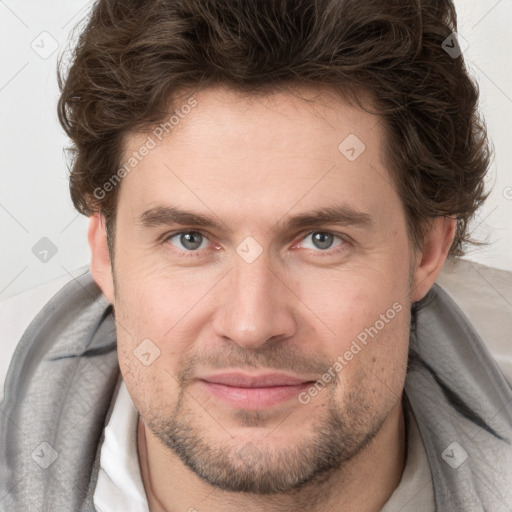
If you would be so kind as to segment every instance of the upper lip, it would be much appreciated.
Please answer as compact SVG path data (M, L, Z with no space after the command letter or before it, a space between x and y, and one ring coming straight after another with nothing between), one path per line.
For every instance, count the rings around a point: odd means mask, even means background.
M235 387L256 388L261 387L284 386L289 386L303 384L311 381L310 380L281 373L271 373L255 375L241 373L232 372L228 373L223 373L202 377L199 379L211 383Z

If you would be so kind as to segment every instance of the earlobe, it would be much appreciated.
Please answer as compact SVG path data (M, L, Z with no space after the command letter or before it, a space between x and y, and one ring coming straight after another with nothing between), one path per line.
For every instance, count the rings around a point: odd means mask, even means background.
M422 299L427 293L433 285L439 274L445 262L451 247L455 233L456 221L453 217L436 217L432 222L425 235L423 249L418 252L413 286L411 292L411 301L416 302Z
M88 239L91 252L91 273L95 281L98 285L109 302L113 304L114 298L114 291L112 271L110 257L108 249L106 227L104 218L100 213L94 213L89 219Z

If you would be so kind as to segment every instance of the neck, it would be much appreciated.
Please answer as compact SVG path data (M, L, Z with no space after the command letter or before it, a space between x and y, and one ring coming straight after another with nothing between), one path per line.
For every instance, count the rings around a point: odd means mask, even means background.
M138 445L140 466L150 512L170 512L176 510L195 512L202 510L213 512L238 512L241 508L246 512L269 510L284 512L301 510L329 512L346 512L354 510L361 512L377 512L382 508L400 482L405 463L405 429L402 405L400 400L384 422L378 433L358 455L338 469L327 474L298 490L288 493L276 495L259 495L230 492L215 488L202 480L183 463L171 450L164 446L144 425L139 418Z

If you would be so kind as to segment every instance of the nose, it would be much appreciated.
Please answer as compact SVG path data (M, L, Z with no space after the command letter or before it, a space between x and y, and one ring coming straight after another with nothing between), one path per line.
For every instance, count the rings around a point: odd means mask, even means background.
M296 298L276 272L271 269L267 258L262 255L255 261L248 263L241 258L235 257L234 267L223 284L221 294L219 298L220 305L216 312L213 325L216 335L239 345L247 349L258 349L268 342L285 339L294 335L297 327L294 312L294 302Z

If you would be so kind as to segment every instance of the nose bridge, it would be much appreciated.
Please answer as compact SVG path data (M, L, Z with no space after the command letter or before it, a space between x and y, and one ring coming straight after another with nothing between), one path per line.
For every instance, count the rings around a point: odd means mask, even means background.
M295 329L295 323L293 317L292 306L287 299L285 288L270 267L270 263L265 255L261 256L249 263L241 257L236 256L233 269L229 274L225 299L217 312L216 327L217 334L247 348L257 348L267 342L271 338L291 336Z
M272 288L275 288L275 276L270 270L267 259L261 257L260 259L250 263L243 261L236 262L233 274L233 286L238 304L247 308L248 313L253 312L264 311L266 305L271 298L272 292Z

